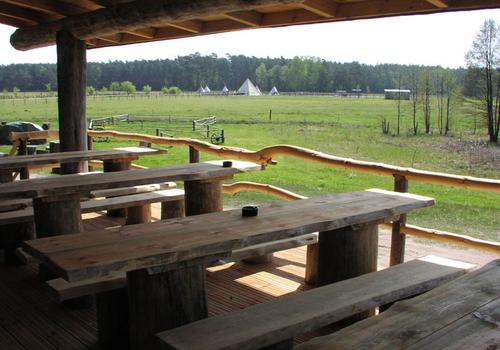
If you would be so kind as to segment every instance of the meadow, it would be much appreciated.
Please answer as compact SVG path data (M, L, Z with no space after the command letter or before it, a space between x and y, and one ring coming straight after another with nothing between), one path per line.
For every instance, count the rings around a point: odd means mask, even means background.
M488 144L485 130L480 118L474 118L466 101L453 105L451 133L447 136L439 135L436 118L437 110L433 111L433 134L422 134L423 124L419 113L420 132L416 136L412 134L411 107L409 101L403 101L400 134L396 136L397 101L384 100L381 96L366 98L345 98L329 96L278 96L274 97L212 96L185 95L177 96L154 95L150 97L89 97L87 103L88 119L124 114L167 120L171 122L123 123L113 126L116 130L152 134L158 129L175 128L175 137L195 136L189 130L191 120L214 115L218 121L217 125L225 130L226 145L242 147L253 150L276 144L293 144L344 157L455 174L494 178L500 178L500 146ZM500 241L500 198L498 194L458 189L415 182L410 182L410 192L435 197L438 204L433 208L412 212L408 219L408 223ZM237 176L236 180L248 180L272 184L308 196L350 191L375 187L392 189L393 183L391 178L333 169L289 157L278 157L278 165L270 166L264 172ZM49 122L57 126L56 102L55 98L0 100L0 121L24 120L38 123ZM145 157L137 163L148 167L186 162L188 153L186 148L170 148L168 154L154 159ZM229 206L278 200L269 196L252 193L243 193L226 201ZM95 148L108 148L127 144L123 142L95 142ZM384 117L390 124L390 134L382 134L381 122ZM211 158L202 154L202 160Z

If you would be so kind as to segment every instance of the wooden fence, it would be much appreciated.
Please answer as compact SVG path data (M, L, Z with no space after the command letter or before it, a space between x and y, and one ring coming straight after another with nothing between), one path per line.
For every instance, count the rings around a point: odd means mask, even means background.
M88 130L89 138L100 137L109 137L132 141L144 142L161 145L189 147L191 161L199 160L199 152L207 153L221 158L229 158L249 161L258 163L264 166L278 164L273 158L277 156L290 156L322 164L331 167L393 177L394 181L394 190L400 192L407 192L409 180L489 192L500 193L500 180L448 174L390 165L381 163L362 161L335 156L309 149L290 145L276 145L253 151L238 147L218 146L203 141L186 138L172 138L114 131L92 131ZM405 245L405 235L411 235L428 239L456 244L486 251L500 253L500 243L481 240L466 236L432 229L423 228L406 224L406 216L402 215L399 220L392 223L391 254L390 261L391 265L403 262ZM242 190L249 190L262 192L278 196L285 199L299 199L304 197L271 185L246 182L240 182L223 188L228 193L236 193ZM14 154L17 147L28 140L54 137L58 137L58 132L54 130L37 132L11 133L9 137L14 144L10 154Z

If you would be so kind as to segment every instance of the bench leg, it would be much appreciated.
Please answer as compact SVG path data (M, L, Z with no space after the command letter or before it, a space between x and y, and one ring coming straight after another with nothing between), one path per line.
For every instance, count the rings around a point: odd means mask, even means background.
M100 348L110 350L125 350L129 349L129 325L128 302L128 295L127 288L120 288L120 289L98 293L96 295L96 308L98 331L98 343Z
M180 199L182 200L172 201L161 202L161 220L165 220L167 219L180 217L184 217L185 213L185 206L184 199Z
M378 224L368 224L358 228L354 228L348 227L336 230L319 233L317 264L317 285L320 286L355 277L364 274L377 271L378 235ZM375 310L372 310L359 314L341 322L343 327L344 326L373 315Z
M204 318L208 316L205 282L205 269L203 264L190 266L184 266L174 270L152 274L146 269L132 271L127 274L129 301L130 333L130 350L154 349L158 345L155 333L173 328Z
M0 237L0 245L4 250L4 263L7 265L19 265L23 262L17 257L16 253L16 249L20 247L22 242L25 240L34 239L34 227L33 222L26 222L24 223L20 223L8 225L1 226L1 230L4 231Z
M146 205L131 207L127 208L127 214L126 225L138 224L143 223L150 223L151 221L151 204L146 204Z
M111 172L129 170L131 169L131 160L103 160L103 172ZM106 215L113 217L127 217L127 208L123 208L121 209L116 209L108 210Z
M81 215L80 198L77 194L73 196L61 196L38 198L33 199L34 218L37 238L49 237L54 236L68 234L78 233L83 231L83 225ZM92 306L92 297L88 296L73 299L65 302L66 305L75 308L86 308ZM45 281L59 277L43 264L39 264L39 277L41 281Z
M210 181L186 181L184 185L185 195L185 206L186 216L197 215L206 213L222 211L223 209L223 204L222 181L218 180L212 180Z

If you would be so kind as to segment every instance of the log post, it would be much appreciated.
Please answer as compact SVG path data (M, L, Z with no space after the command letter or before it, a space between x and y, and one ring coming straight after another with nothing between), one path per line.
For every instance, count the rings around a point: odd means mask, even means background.
M198 180L196 181L186 181L184 185L185 195L185 204L186 216L197 215L206 213L222 211L223 205L222 180Z
M167 219L180 217L184 217L185 213L185 208L184 199L180 199L182 200L170 201L162 202L161 205L161 220L165 220Z
M98 343L101 348L111 350L115 350L130 349L131 329L137 329L137 324L141 324L143 318L134 318L130 321L129 314L129 295L128 288L119 289L96 294L96 303L98 326ZM177 201L170 201L162 202L162 215L161 219L175 218L184 216L184 199ZM132 299L136 306L136 311L142 304L148 302L142 299L137 300L137 294L133 294ZM172 290L177 287L171 286Z
M118 160L114 160L103 160L103 172L125 171L131 169L131 159ZM107 215L114 217L127 217L127 208L117 209L107 210Z
M125 350L129 349L129 319L128 296L128 292L127 288L122 288L109 291L96 293L96 314L98 330L98 340L99 348L110 350Z
M83 228L80 205L80 199L79 195L68 195L61 197L51 197L33 198L34 218L37 238L51 237L52 236L82 232ZM42 281L58 277L48 270L44 264L39 264L39 276Z
M378 225L374 223L364 225L360 227L348 227L319 233L316 270L317 276L317 285L320 286L355 277L364 274L377 271L378 235ZM362 319L373 315L375 310L371 310L348 318L332 326L334 327L345 326Z
M126 208L127 214L126 225L130 225L144 223L150 223L151 221L151 204L147 204L143 205Z
M18 155L27 155L28 153L28 151L27 140L21 140L18 147ZM29 168L27 167L25 167L20 169L20 179L24 180L25 179L29 179Z
M146 269L138 270L127 273L129 304L130 330L130 348L134 350L155 348L157 340L155 336L157 332L169 329L207 317L208 313L205 282L206 272L204 264L187 262L178 265L176 269L171 269L164 271L153 271ZM222 180L211 180L209 181L185 181L185 215L196 215L223 210ZM180 202L175 209L180 214ZM163 214L167 215L167 206L166 205Z
M57 32L56 38L57 48L57 60L58 98L60 147L62 152L71 151L80 151L87 150L87 132L86 109L86 46L85 42L74 37L70 32L62 30ZM86 162L78 163L66 163L61 165L61 170L63 174L68 174L88 171L85 167Z
M406 223L406 214L401 214L399 220L393 222L392 226L391 239L390 266L400 264L404 262L405 248L405 240L406 236L401 233L401 229ZM394 191L399 192L408 192L408 180L403 176L398 175L394 175Z
M191 146L189 146L189 162L192 163L198 163L200 160L200 155L198 150Z
M130 346L131 350L148 349L154 349L157 341L155 334L161 331L173 328L208 317L205 283L205 270L202 265L193 265L191 266L183 266L171 271L160 273L149 273L147 269L138 270L127 273L127 279L129 295L130 329Z
M317 283L318 261L318 243L307 245L306 258L305 281L307 284L316 285Z
M21 246L22 241L34 238L34 227L33 222L19 223L0 226L1 231L0 236L0 246L4 251L4 258L3 262L7 265L18 265L22 263L15 253L16 249ZM13 182L12 171L8 169L4 170L0 170L0 183ZM7 156L6 154L0 153L0 157Z

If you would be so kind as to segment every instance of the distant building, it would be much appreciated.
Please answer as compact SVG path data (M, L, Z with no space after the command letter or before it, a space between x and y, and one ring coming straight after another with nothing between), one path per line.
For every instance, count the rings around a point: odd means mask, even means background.
M403 89L384 89L384 91L385 99L396 100L400 99L403 100L409 100L411 96L411 90Z
M273 86L269 93L269 95L274 96L279 95L279 91L277 90L276 86Z

